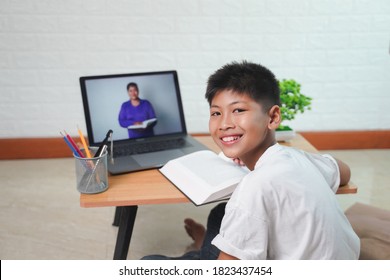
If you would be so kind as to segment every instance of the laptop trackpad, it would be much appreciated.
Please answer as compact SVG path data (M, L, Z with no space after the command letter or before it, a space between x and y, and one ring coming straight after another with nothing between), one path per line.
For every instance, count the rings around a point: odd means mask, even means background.
M166 162L170 160L184 155L183 151L177 150L169 150L165 151L153 152L150 153L134 155L132 157L138 164L144 167L157 166L163 166Z

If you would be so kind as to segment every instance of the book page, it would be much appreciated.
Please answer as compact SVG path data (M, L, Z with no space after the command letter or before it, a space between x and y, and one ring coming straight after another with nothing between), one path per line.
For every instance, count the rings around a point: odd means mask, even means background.
M144 129L151 125L152 124L158 120L155 118L151 118L153 119L149 119L142 122L142 124L137 124L128 126L127 128L130 129Z
M232 161L223 159L213 152L208 150L204 150L180 157L170 161L159 170L165 176L196 205L199 205L229 196L240 181L248 172L248 170L236 164Z
M143 123L144 126L147 127L151 125L152 124L158 120L156 118L152 118L152 119L145 120Z
M203 151L199 152L195 152L196 156L192 156L184 157L178 159L180 163L210 185L211 187L216 188L220 187L222 185L229 185L231 181L235 182L237 178L241 178L248 172L241 167L233 162L228 162L224 160L214 153L210 151Z

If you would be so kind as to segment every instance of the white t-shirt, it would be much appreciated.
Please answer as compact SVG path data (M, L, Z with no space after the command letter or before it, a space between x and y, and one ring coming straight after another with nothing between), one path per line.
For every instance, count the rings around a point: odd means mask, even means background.
M291 148L275 144L266 150L257 162L253 171L246 175L234 192L227 204L220 232L211 243L222 251L240 259L359 259L360 241L336 200L335 193L339 187L340 175L336 161L328 155L311 154Z

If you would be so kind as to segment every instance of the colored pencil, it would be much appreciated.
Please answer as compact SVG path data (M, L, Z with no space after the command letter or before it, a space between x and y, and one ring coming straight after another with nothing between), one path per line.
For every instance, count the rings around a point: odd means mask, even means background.
M66 131L64 131L66 135L67 138L71 144L80 156L80 157L85 158L84 154L81 151L78 147L76 143L74 141L69 134L66 133Z
M84 149L86 152L88 158L91 158L92 157L89 149L86 143L86 141L82 132L80 129L81 128L78 128L78 132L83 145Z

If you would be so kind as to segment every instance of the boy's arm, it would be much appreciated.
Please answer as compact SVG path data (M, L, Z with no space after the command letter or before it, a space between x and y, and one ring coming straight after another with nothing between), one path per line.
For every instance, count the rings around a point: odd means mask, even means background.
M348 165L342 161L338 159L335 158L336 161L339 167L340 177L340 186L346 185L350 180L351 175L351 171Z

